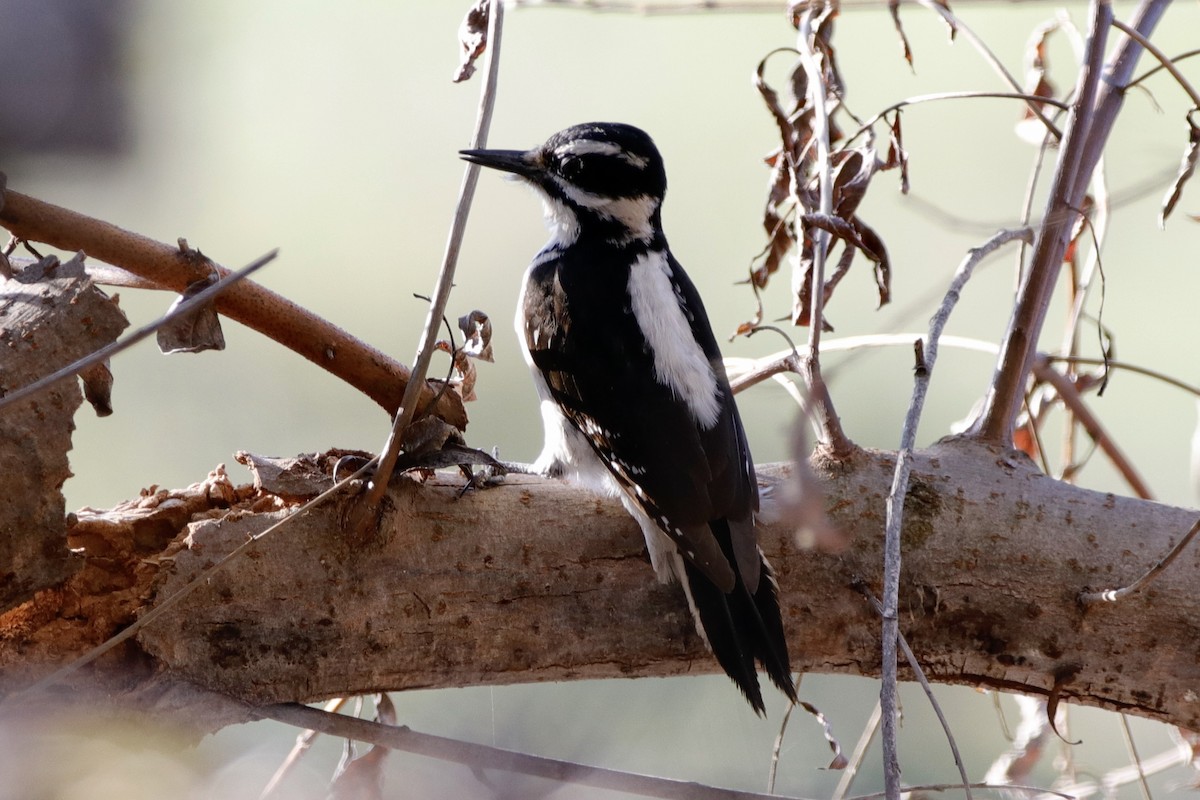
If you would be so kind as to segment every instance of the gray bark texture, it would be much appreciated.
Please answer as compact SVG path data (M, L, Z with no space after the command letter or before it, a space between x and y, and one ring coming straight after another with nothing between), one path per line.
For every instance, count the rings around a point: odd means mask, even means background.
M96 683L148 705L160 701L167 689L191 684L257 704L416 688L715 672L677 588L656 584L637 528L617 503L561 482L517 475L495 489L462 492L462 478L446 475L398 481L374 531L356 537L345 523L356 501L343 495L254 543L217 573L204 575L218 559L285 514L299 496L323 489L331 457L303 459L268 478L257 464L258 486L234 487L222 470L184 492L160 493L104 514L79 516L71 543L94 555L77 575L0 619L0 690L20 690L186 587L194 589L180 604L141 630L136 640L63 681L78 691ZM1147 716L1191 728L1200 727L1200 608L1192 590L1200 576L1200 550L1187 550L1148 587L1115 603L1082 606L1080 592L1128 585L1156 563L1191 526L1198 512L1071 487L1042 475L1020 454L949 439L918 455L905 507L901 627L930 680L1029 693ZM836 555L801 549L787 521L761 527L762 544L777 573L795 669L875 676L879 670L880 622L862 591L878 593L884 507L895 458L892 453L859 451L846 460L813 459L830 519L850 540ZM787 465L763 467L765 479L783 487L795 478Z

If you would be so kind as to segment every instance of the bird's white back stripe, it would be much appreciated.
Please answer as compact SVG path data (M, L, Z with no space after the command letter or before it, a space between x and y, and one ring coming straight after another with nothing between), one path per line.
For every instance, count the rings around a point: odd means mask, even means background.
M676 397L687 404L693 416L703 429L709 429L715 425L719 417L720 403L717 380L713 368L694 335L678 294L672 285L666 254L660 251L650 251L640 256L631 267L628 288L633 314L652 351L657 381L671 389Z

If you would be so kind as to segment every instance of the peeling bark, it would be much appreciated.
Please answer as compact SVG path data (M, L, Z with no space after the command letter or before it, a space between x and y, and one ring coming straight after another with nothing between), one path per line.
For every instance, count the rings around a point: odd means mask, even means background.
M83 399L77 380L73 377L59 381L40 394L0 413L0 475L4 479L0 503L0 611L31 597L39 589L59 584L83 563L65 547L66 521L62 485L71 474L68 459L75 414ZM8 279L0 278L0 395L33 382L114 341L128 323L115 301L96 288L84 273L82 254L62 264L53 256L28 265ZM107 397L102 393L88 396L100 414L107 405Z

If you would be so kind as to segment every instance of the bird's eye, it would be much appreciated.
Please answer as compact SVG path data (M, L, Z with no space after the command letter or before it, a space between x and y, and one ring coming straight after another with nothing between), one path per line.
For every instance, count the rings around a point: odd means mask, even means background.
M578 178L583 170L583 160L576 156L571 155L563 158L559 165L559 170L562 175L569 180L574 180Z

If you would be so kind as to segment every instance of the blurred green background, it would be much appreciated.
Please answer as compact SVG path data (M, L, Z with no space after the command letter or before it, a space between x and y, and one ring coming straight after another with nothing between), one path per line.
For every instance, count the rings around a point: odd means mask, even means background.
M127 137L116 155L3 152L10 187L170 243L180 237L232 269L277 246L281 255L259 281L409 364L426 311L413 294L431 292L464 167L455 152L468 145L481 83L452 84L463 2L161 0L124 3L118 35ZM783 13L648 16L534 7L508 12L491 147L528 148L568 124L589 120L629 121L651 131L665 157L670 184L663 220L674 251L704 294L719 337L752 315L754 296L739 282L762 245L761 215L774 127L750 81L766 52L795 43ZM282 456L336 447L378 450L390 421L371 401L269 341L230 322L225 353L164 357L145 345L116 359L113 417L78 414L67 507L109 506L152 484L176 488L199 480L217 463L228 463L236 481L249 479L231 459L237 449ZM761 791L782 702L760 723L722 677L414 692L396 696L401 722L422 730L622 768ZM1035 149L1013 136L1019 110L1011 101L967 100L914 107L903 115L913 194L903 197L894 172L878 177L860 213L885 238L893 261L894 304L877 312L868 264L861 257L827 309L838 335L923 330L964 250L1017 219ZM1197 226L1183 214L1200 209L1194 186L1163 233L1156 212L1186 144L1183 93L1161 76L1131 95L1109 151L1107 171L1118 208L1106 248L1104 323L1114 332L1117 357L1194 381ZM483 309L495 321L496 364L482 365L467 439L513 460L531 460L540 448L540 421L511 325L521 271L546 238L537 201L528 191L484 173L474 206L448 314ZM264 725L230 729L191 752L167 746L153 759L130 731L91 732L83 723L6 766L23 773L56 763L56 746L79 756L79 783L90 797L253 796L290 744L290 732ZM903 8L917 69L907 67L883 4L843 12L835 40L852 110L863 117L905 97L933 92L1006 89L977 53L924 8ZM1141 377L1119 373L1095 407L1164 501L1194 505L1188 454L1195 400ZM906 347L826 358L834 397L849 435L865 446L894 448L910 393L911 351ZM992 357L943 349L921 431L927 444L968 413L992 373ZM1015 254L1006 250L970 283L947 332L996 341L1009 315ZM1029 32L1056 13L1051 4L964 4L957 10L1019 78ZM962 688L942 692L973 778L1006 746L990 698ZM909 689L902 743L906 782L954 780L954 767L924 700ZM739 397L757 461L787 459L795 411L786 394L766 384ZM779 791L827 797L839 775L817 769L830 758L817 726L797 717L785 743ZM846 748L856 739L878 691L872 681L809 675L801 694L829 714ZM399 756L395 773L413 796L489 796L467 769ZM1075 729L1087 731L1077 757L1100 771L1126 762L1115 716L1076 709ZM1196 47L1200 6L1173 7L1155 40L1169 54ZM287 796L320 798L338 746L325 742ZM162 313L170 297L120 290L122 306L137 326ZM1065 37L1055 38L1050 51L1052 78L1064 89L1075 79L1074 55ZM1098 457L1080 477L1085 485L1125 493L1120 479ZM726 356L754 357L783 347L765 334L726 345ZM790 309L786 275L764 294L768 319ZM1165 728L1134 720L1144 754L1167 746ZM496 775L510 796L533 796L548 786ZM879 789L878 756L869 758L855 791ZM55 793L0 796L84 797L70 773ZM1045 346L1058 343L1061 305L1052 310ZM770 77L781 88L788 58L771 61ZM1085 7L1069 3L1070 18L1083 25ZM18 4L0 1L0 27ZM555 797L602 796L564 789ZM95 791L111 778L114 794Z

